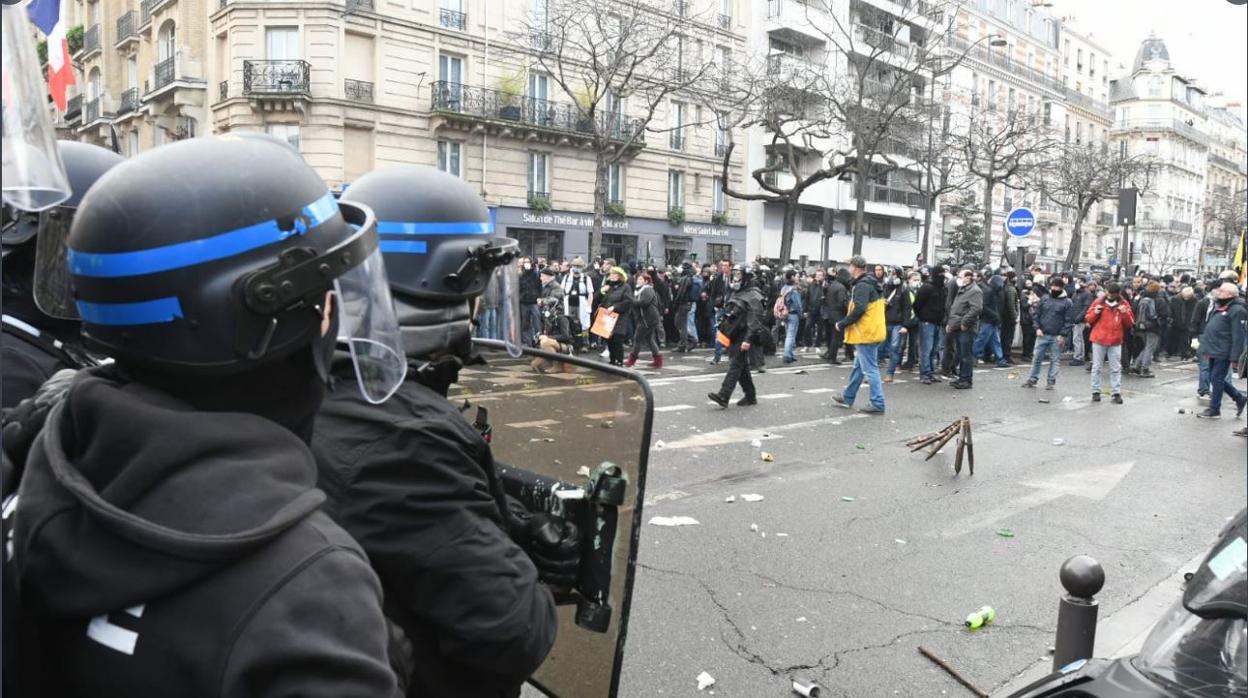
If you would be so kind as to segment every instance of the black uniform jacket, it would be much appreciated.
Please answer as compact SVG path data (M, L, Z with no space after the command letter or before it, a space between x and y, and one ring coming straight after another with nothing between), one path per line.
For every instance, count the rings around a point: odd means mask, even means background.
M289 430L253 414L200 411L140 383L122 383L110 365L80 372L64 401L53 409L28 461L16 504L13 551L21 598L20 677L29 696L145 698L243 696L395 696L398 683L387 662L387 633L377 579L358 545L318 509L325 496L315 488L315 465L307 446Z
M553 596L539 581L533 563L507 534L494 487L494 462L487 442L442 395L409 377L391 399L381 405L370 405L341 381L319 411L313 444L331 515L364 547L385 588L387 614L398 623L413 644L415 665L408 696L471 696L483 698L517 694L520 684L541 664L553 643L557 627Z

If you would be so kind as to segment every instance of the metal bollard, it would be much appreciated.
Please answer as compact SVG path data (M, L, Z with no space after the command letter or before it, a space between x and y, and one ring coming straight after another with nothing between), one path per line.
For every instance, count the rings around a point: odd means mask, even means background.
M1091 658L1093 654L1098 611L1098 603L1093 597L1103 588L1105 577L1103 569L1097 561L1087 555L1076 555L1065 561L1060 569L1060 580L1067 593L1060 601L1053 664L1053 671L1057 671L1076 660Z

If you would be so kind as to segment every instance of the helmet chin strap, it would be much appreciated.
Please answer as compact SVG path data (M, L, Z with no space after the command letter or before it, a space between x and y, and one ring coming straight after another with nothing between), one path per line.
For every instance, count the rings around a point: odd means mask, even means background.
M472 327L469 302L441 303L397 295L394 299L410 376L422 384L443 394L458 380L458 373L464 366L485 363L474 350L472 343Z

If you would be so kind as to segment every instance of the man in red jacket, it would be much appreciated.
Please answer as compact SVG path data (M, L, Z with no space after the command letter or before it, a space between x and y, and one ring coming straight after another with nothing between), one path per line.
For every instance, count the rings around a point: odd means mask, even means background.
M1106 287L1106 295L1094 301L1086 313L1085 320L1091 330L1090 336L1093 352L1091 375L1092 401L1098 403L1101 399L1101 388L1102 366L1108 356L1112 402L1122 405L1121 388L1121 362L1122 346L1126 330L1134 325L1135 320L1130 304L1120 297L1120 285L1111 281Z

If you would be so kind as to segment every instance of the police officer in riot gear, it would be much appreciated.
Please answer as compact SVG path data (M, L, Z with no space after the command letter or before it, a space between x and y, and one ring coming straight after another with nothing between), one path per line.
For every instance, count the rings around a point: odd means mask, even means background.
M362 544L383 582L388 616L402 628L414 651L408 696L489 698L518 695L522 683L541 664L554 642L557 625L553 595L543 581L562 588L574 583L578 562L576 528L544 515L513 515L498 483L492 452L486 438L446 398L462 367L480 362L471 342L471 305L490 283L502 284L504 335L520 340L514 240L494 237L490 213L472 188L461 180L428 167L400 166L372 172L354 183L342 199L365 204L375 211L410 371L398 394L384 405L373 406L346 392L334 392L319 413L313 445L332 516Z
M364 207L335 203L320 177L287 146L266 136L193 139L154 149L112 169L95 184L78 209L63 258L87 347L116 359L116 363L79 371L65 398L51 412L30 454L17 499L12 550L21 599L20 661L4 670L20 670L25 696L393 696L399 688L387 660L388 634L378 581L360 547L319 509L325 497L315 487L315 464L306 443L326 386L327 358L337 340L352 346L358 388L370 400L382 400L401 383L404 367L392 305L379 303L372 289L386 287L373 214Z
M59 370L86 367L97 363L81 346L77 313L73 305L56 302L69 282L64 276L48 273L59 267L48 259L64 255L64 243L75 213L84 195L99 177L125 159L109 150L84 143L62 141L57 144L72 190L71 197L52 208L37 212L25 212L5 206L3 229L3 334L0 343L3 383L0 393L0 403L6 409L33 395L38 387Z
M743 398L737 402L738 406L750 406L758 403L754 384L750 375L749 356L751 349L762 342L767 331L763 321L763 297L751 269L742 263L733 268L729 286L731 294L725 306L724 316L720 321L718 332L729 340L730 363L720 391L709 393L708 398L722 407L726 407L739 382L745 394Z

